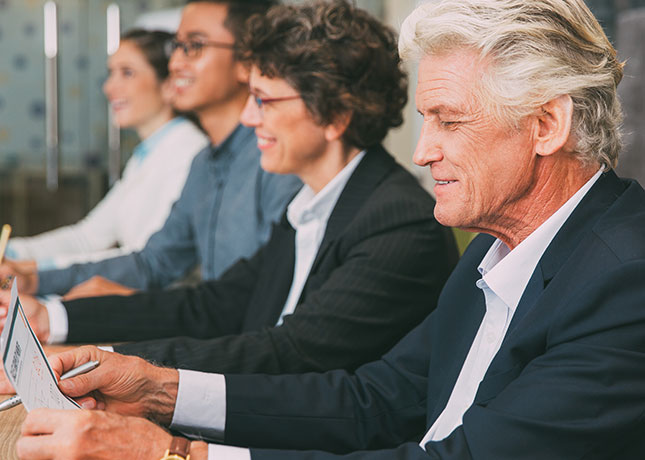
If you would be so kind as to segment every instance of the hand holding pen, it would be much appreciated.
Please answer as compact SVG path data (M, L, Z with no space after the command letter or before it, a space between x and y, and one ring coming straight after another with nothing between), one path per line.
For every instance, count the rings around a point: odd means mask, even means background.
M10 225L4 224L0 233L0 265L2 264L6 250L8 242L12 229ZM3 279L0 283L0 289L4 290L9 289L11 281L13 278L12 274Z
M60 379L61 380L69 379L88 372L98 367L100 361L90 361L77 367L62 375ZM16 395L0 403L0 412L14 407L22 403L20 396Z

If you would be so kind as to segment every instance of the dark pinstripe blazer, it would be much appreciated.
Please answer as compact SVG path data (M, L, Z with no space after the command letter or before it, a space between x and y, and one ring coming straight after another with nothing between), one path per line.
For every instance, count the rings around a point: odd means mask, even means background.
M218 280L200 284L197 288L143 293L129 297L108 297L65 302L69 318L69 341L84 342L141 340L168 337L175 338L118 346L115 351L143 356L166 365L207 371L285 373L355 367L380 356L435 307L438 294L457 260L455 245L450 232L435 221L433 215L434 201L402 167L381 147L369 150L346 185L329 219L324 237L294 313L286 317L282 326L274 327L286 300L293 277L295 232L284 217L274 228L269 242L250 259L237 263Z

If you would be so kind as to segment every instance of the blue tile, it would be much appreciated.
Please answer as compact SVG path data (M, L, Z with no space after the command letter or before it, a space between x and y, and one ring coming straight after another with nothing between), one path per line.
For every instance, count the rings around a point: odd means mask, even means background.
M32 149L37 150L42 148L44 144L43 139L42 137L38 136L32 136L29 140L29 147Z
M39 119L44 118L45 112L45 104L43 100L37 100L30 103L28 110L29 116L33 119Z
M33 23L26 23L23 28L23 32L25 36L29 37L33 37L35 35L36 31L36 25Z
M89 64L89 60L87 56L85 55L80 55L76 57L75 61L75 65L78 70L84 70L88 68Z
M73 26L72 22L68 21L64 21L61 25L60 29L62 34L65 35L70 35L73 31Z
M146 12L150 10L151 9L148 1L144 0L140 0L138 3L137 7L140 12Z
M19 70L23 70L27 67L28 61L26 56L22 54L18 54L20 55L15 55L13 59L13 65L14 69Z

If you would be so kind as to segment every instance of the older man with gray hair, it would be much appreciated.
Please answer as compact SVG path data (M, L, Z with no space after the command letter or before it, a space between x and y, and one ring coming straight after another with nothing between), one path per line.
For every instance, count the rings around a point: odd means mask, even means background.
M621 180L612 172L620 147L621 109L615 93L623 68L600 26L582 0L434 0L417 8L403 24L400 47L403 56L420 61L416 104L423 117L423 127L414 161L430 168L437 183L435 215L441 223L483 233L469 247L442 292L437 309L380 360L361 367L351 374L343 371L289 376L225 375L226 395L219 420L202 421L191 429L202 434L209 424L225 426L223 441L252 449L230 448L225 452L209 449L209 458L266 460L383 459L504 459L643 458L645 447L645 191L636 182ZM165 376L173 372L87 348L53 358L59 372L93 358L103 361L97 370L60 386L72 396L98 389L100 405L122 412L167 420L173 409L173 398L163 399ZM37 435L28 418L22 433ZM109 376L118 369L119 378Z

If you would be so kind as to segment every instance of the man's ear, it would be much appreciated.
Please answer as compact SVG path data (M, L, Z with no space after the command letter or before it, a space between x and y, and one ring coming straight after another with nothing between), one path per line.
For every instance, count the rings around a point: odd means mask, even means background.
M344 134L348 127L352 119L353 113L354 112L348 111L336 116L333 122L326 126L325 131L325 139L328 141L332 141L340 139Z
M559 151L565 147L570 138L573 114L573 101L569 95L562 95L546 103L540 108L541 112L537 116L537 134L535 138L535 152L539 155L545 156L550 155Z

